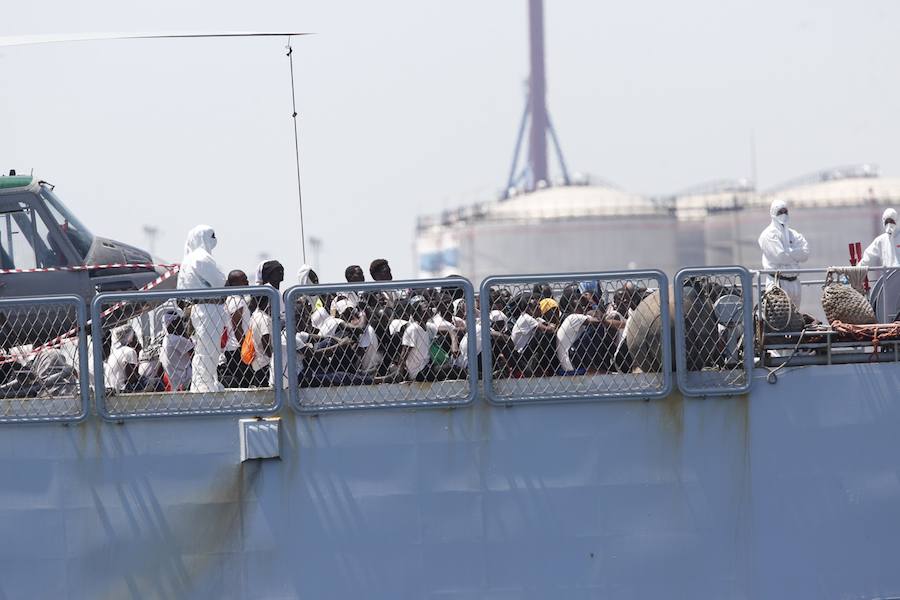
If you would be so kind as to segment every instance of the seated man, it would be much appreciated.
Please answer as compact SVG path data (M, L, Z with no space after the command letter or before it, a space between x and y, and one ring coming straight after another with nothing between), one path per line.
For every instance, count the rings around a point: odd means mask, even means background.
M437 329L429 324L429 319L434 314L423 296L415 296L409 300L408 323L396 318L391 325L392 329L396 324L397 333L403 333L399 353L391 370L385 377L380 378L376 381L387 382L414 381L430 381L458 377L461 371L450 364L443 365L439 367L432 364L432 345ZM455 329L450 332L452 343L451 356L458 356L458 346L456 342Z
M403 332L401 349L399 361L400 372L403 380L424 380L431 362L430 350L433 339L433 331L428 327L429 311L426 301L420 297L416 297L411 300L412 307L411 318Z
M554 347L553 338L557 331L556 326L546 323L541 315L539 302L534 298L530 298L526 303L523 311L516 321L511 336L515 354L515 362L514 369L525 376L541 376L552 373L555 367Z
M252 372L249 366L244 364L241 360L241 347L244 339L249 329L252 313L248 297L243 294L238 293L226 297L225 302L225 308L228 316L227 327L228 336L222 359L218 366L219 379L225 388L242 388L248 386ZM226 287L245 287L249 285L248 277L242 270L233 270L228 275L226 282Z
M371 325L367 325L361 336L359 338L357 346L357 357L356 362L359 372L373 376L377 374L383 361L384 354L380 349L379 339L374 329Z
M367 330L368 326L365 314L361 314L354 303L345 298L334 302L335 316L330 316L325 319L319 329L319 336L335 341L348 340L335 353L332 358L331 371L354 372L358 369L358 358L356 354L360 338Z
M458 339L466 333L466 324L464 319L460 319L454 316L454 301L451 293L444 291L434 297L434 313L427 323L432 339L431 353L433 366L440 367L447 365L452 361L458 352Z
M189 391L192 375L192 362L194 350L194 344L186 335L186 324L183 316L175 312L164 315L164 323L167 333L163 340L160 359L165 374L166 386L166 391Z
M493 310L489 312L491 343L492 367L494 375L498 377L504 376L508 376L510 371L510 365L513 361L515 354L514 347L508 327L508 320L506 314L500 310Z
M396 371L400 362L400 354L403 347L403 335L411 320L413 307L407 300L402 300L394 307L382 306L372 314L379 314L378 310L382 310L380 319L388 321L387 327L381 329L382 333L380 343L384 353L384 360L380 371L382 375L392 374ZM379 324L383 327L383 322Z
M293 360L296 366L296 372L299 385L309 387L321 383L318 371L322 358L328 356L332 348L326 344L316 348L322 342L329 342L328 338L324 338L310 332L310 310L308 304L301 302L296 306L295 315L295 355L292 357L287 355L288 330L283 331L280 337L280 350L282 354L282 387L286 390L289 386L290 377L289 361ZM275 383L274 371L270 368L269 384L274 387ZM334 348L343 343L334 343Z
M595 297L589 291L582 294L575 306L575 311L564 319L557 333L557 353L561 374L573 374L595 369L609 369L612 365L612 359L616 346L616 334L619 329L624 327L624 321L611 315L607 316L601 308L594 306Z
M32 364L32 369L40 388L39 397L73 396L77 393L79 384L76 369L67 362L65 353L61 349L47 348L38 352Z
M115 328L112 333L112 348L104 368L105 386L116 392L135 392L144 390L144 383L138 372L140 345L134 331L130 325L126 324Z
M489 314L489 326L491 339L492 367L497 376L502 375L506 370L508 358L512 355L512 345L509 335L505 332L506 316L501 310L492 310ZM476 295L475 302L475 311L476 317L474 342L479 376L482 376L482 366L481 355L483 342L482 323L479 316L480 300ZM461 369L468 368L468 351L470 340L467 332L459 343L459 355L454 362L455 366Z
M625 338L626 324L642 301L649 293L645 287L636 285L632 282L627 282L614 292L612 300L604 315L611 327L616 333L616 348L613 354L613 365L618 372L629 372L632 367L632 361Z

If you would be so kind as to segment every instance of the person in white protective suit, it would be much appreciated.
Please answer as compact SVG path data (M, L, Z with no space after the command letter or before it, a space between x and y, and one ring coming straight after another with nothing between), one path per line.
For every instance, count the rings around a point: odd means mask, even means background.
M757 241L762 252L762 266L764 270L778 271L778 275L766 277L767 290L776 285L786 292L793 303L799 309L802 296L802 287L797 275L793 271L809 259L809 249L807 241L800 233L789 227L789 212L785 200L776 199L771 203L770 210L771 223L763 230Z
M222 298L196 299L192 305L190 318L194 331L193 339L195 348L192 365L191 392L212 392L221 391L224 387L218 382L217 366L223 351L223 340L227 340L227 315ZM214 230L206 225L198 225L188 233L185 248L185 254L178 273L177 288L198 290L225 287L226 276L216 263L211 254L217 243Z
M897 211L892 208L887 208L882 215L882 222L884 229L884 233L878 236L866 249L862 258L859 263L860 266L871 266L894 267L900 266L900 241L896 237L897 217Z

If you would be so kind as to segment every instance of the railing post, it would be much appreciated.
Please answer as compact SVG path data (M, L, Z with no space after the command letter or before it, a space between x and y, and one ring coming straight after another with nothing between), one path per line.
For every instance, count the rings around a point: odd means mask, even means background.
M677 383L683 394L693 396L735 395L747 392L750 388L753 365L752 291L753 283L749 271L742 267L685 268L677 273L674 281ZM735 344L734 336L740 334L739 345Z

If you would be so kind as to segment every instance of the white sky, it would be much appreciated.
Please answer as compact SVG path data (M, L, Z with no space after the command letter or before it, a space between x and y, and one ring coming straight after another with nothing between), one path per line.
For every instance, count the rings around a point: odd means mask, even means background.
M571 171L590 172L635 192L673 192L706 180L750 176L750 136L755 133L761 187L825 167L871 160L887 175L900 175L899 3L895 0L597 1L546 0L548 103ZM0 35L199 30L296 30L317 32L315 36L294 39L307 234L324 240L318 273L324 282L342 280L345 265L388 257L397 276L411 276L414 216L459 205L504 186L523 100L523 82L527 74L527 13L525 0L354 2L113 1L11 0L0 5ZM95 233L147 248L143 224L161 227L156 254L178 261L187 229L202 221L215 227L220 241L215 254L224 267L252 271L262 251L284 262L290 277L299 265L299 222L296 197L288 65L282 39L111 41L0 48L0 169L18 168L54 182L61 197Z

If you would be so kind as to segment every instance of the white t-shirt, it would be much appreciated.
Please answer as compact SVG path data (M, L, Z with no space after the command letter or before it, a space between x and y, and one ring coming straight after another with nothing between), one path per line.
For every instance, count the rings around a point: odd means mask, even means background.
M428 364L430 356L430 348L432 340L428 332L415 322L410 322L403 333L402 341L402 345L411 348L407 356L406 363L406 368L411 378L415 378Z
M129 320L128 324L130 325L142 347L142 355L147 350L153 337L153 323L150 312L143 312L143 313Z
M342 299L346 300L354 307L358 307L360 300L358 293L354 291L347 292L342 292L336 295L332 301L328 309L328 313L333 316L336 316L336 304Z
M454 328L454 323L450 321L445 320L441 315L434 315L428 322L428 326L436 332L447 332Z
M455 361L455 366L459 368L464 368L468 366L468 349L469 337L467 333L459 343L460 354ZM482 335L481 322L477 320L475 327L475 340L476 356L481 354L482 346Z
M343 331L341 331L341 327L347 323L340 318L328 316L324 321L319 329L319 335L325 337L329 337L337 339L344 337Z
M126 382L126 365L133 365L136 367L139 363L138 353L134 348L127 346L119 346L112 350L107 360L104 371L105 381L106 386L117 391L124 389Z
M393 319L389 325L389 329L388 330L390 335L394 335L401 332L403 328L409 321L401 319Z
M191 355L194 345L191 340L179 335L169 334L163 339L160 360L173 391L189 389L192 375Z
M225 301L225 306L228 317L227 323L228 339L226 344L225 351L232 351L240 349L243 339L238 340L235 333L232 323L232 317L238 310L242 310L241 317L241 321L243 333L246 334L251 321L251 314L245 297L240 295L227 297Z
M304 365L303 358L303 350L309 342L310 333L305 332L300 332L295 334L296 354L295 358L297 375L303 374ZM283 389L288 389L290 380L289 375L287 347L287 332L282 332L280 345L282 356L282 362L283 378L282 383ZM274 387L274 369L270 369L269 383Z
M310 318L310 322L313 327L318 331L322 325L329 316L330 316L328 312L325 308L321 306L317 306L311 314Z
M557 340L557 355L561 368L566 371L573 371L575 370L569 357L569 351L572 346L578 337L584 324L591 318L588 315L575 313L567 316L563 321L556 334Z
M270 335L270 340L274 349L274 340L271 340L272 326L272 321L271 316L264 311L260 310L256 310L252 315L250 325L255 352L255 355L251 365L254 371L258 371L269 365L271 361L271 357L266 355L263 348L262 337L265 335Z
M369 373L376 371L382 362L382 356L379 350L379 342L372 326L368 326L360 337L358 346L365 349L360 361L360 369L362 372Z
M399 300L405 297L405 293L400 290L384 290L386 291L379 292L385 304L392 307L396 305Z
M440 329L439 325L431 321L430 321L425 324L425 329L429 336L429 338L433 340L440 333L444 333L448 332L452 328L448 327L444 329Z
M539 324L544 322L543 319L536 318L526 313L522 313L516 322L513 328L511 337L514 345L514 349L518 352L522 352L533 339Z
M628 320L611 305L609 305L605 313L605 317L609 320L618 320L624 323ZM617 348L619 347L624 339L625 327L615 329L615 336ZM629 317L631 311L629 309Z

